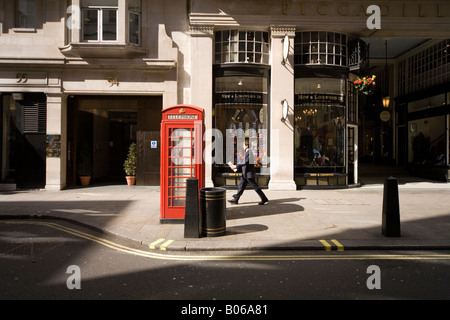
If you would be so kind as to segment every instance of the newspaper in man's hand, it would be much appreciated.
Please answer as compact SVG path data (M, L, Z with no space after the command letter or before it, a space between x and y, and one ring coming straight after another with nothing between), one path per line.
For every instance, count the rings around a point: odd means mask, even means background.
M237 168L230 162L228 162L229 167L235 172L237 171Z

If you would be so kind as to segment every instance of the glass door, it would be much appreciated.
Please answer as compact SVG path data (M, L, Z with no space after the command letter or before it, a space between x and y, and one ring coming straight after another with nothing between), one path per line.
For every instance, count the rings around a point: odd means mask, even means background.
M347 160L348 184L354 184L358 183L358 152L357 148L358 144L358 127L355 125L348 125L347 134Z

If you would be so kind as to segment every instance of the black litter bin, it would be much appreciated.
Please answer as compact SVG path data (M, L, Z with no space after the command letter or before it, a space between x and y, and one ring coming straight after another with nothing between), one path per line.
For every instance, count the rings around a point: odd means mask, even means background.
M226 230L226 190L223 188L201 188L200 191L200 198L201 224L201 232L202 236L213 237L221 236L225 234Z

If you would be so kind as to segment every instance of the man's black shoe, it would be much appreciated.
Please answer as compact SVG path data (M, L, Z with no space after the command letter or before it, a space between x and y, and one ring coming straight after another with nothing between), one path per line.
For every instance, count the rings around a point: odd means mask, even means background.
M231 203L234 204L238 204L238 200L234 199L231 199L227 201Z
M263 205L269 201L267 200L263 200L259 202L258 205Z

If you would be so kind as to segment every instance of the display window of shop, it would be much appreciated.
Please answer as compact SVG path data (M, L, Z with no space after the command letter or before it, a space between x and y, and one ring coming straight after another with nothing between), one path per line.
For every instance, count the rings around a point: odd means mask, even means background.
M215 127L223 134L223 153L226 163L230 162L234 164L241 163L243 154L242 143L246 137L249 139L250 147L254 154L255 164L258 168L268 168L268 103L268 79L263 77L241 76L230 76L228 77L218 77L215 81Z
M251 30L221 30L215 32L214 103L214 109L213 126L215 131L214 160L213 168L216 185L231 186L237 185L239 181L239 175L230 171L228 163L238 164L242 162L244 153L243 143L248 137L250 150L253 152L258 183L267 186L269 174L269 95L269 33L265 31Z
M434 117L414 120L409 122L409 162L415 165L436 166L446 166L446 145L448 145L445 128L446 120L445 116Z
M295 123L294 128L295 166L302 169L301 172L316 172L317 168L327 169L332 172L342 172L345 168L345 133L346 121L345 117L346 103L346 80L342 79L324 78L297 78L295 81Z
M413 101L408 103L409 123L408 121L409 137L408 145L409 163L418 166L447 166L447 161L446 156L449 143L446 131L448 112L448 92Z
M218 73L223 75L215 77L214 120L215 137L214 172L216 185L235 186L239 183L239 177L229 169L228 163L237 164L242 163L244 154L243 143L248 137L250 149L253 153L254 164L258 182L262 186L267 185L269 174L269 111L268 98L269 78L263 74L259 75L246 73L242 74L228 74L220 67Z

